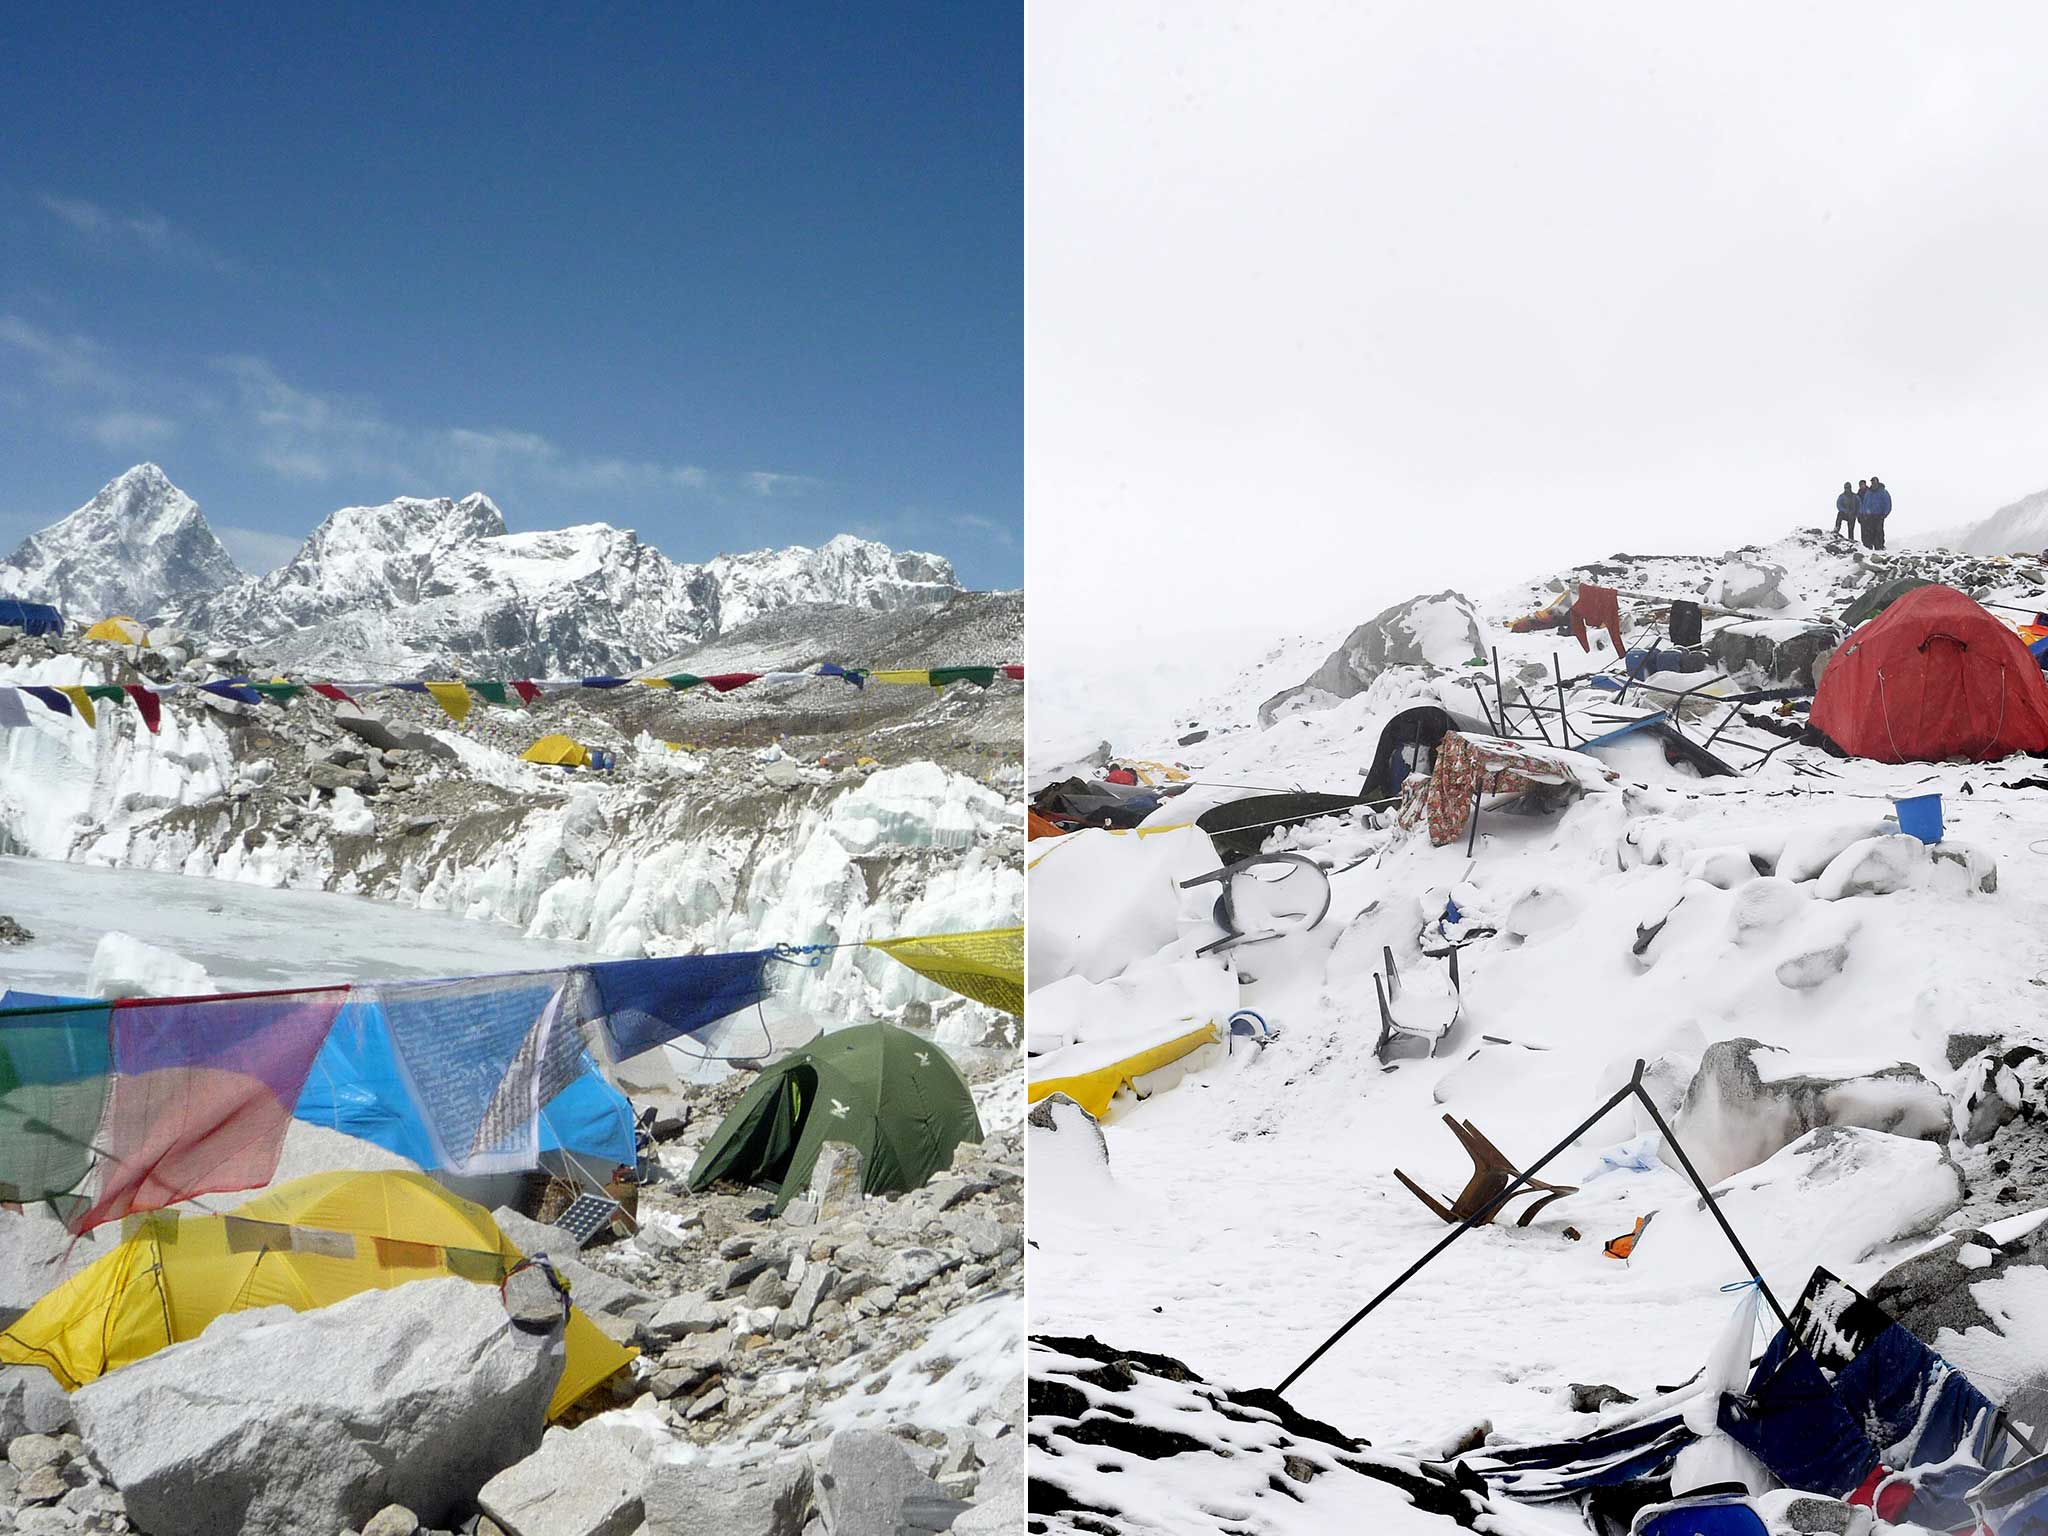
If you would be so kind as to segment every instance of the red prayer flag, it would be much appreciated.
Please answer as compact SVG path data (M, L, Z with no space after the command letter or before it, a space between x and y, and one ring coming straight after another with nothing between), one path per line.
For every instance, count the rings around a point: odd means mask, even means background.
M731 673L705 676L699 680L722 693L728 692L758 679L763 674L750 672Z
M125 691L137 708L148 730L153 734L159 733L161 713L161 701L151 689L141 685L123 685Z
M333 701L354 704L353 698L338 686L330 683L315 682L309 685L313 691Z
M1024 666L1020 664L1002 666L1001 671L1005 677L1014 680L1022 680L1024 676Z
M516 679L511 681L510 685L517 693L522 701L527 704L531 704L540 697L541 691L533 681Z

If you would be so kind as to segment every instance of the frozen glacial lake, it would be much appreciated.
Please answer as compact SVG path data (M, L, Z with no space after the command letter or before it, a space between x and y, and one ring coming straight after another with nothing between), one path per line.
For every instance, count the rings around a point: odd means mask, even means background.
M249 990L300 983L462 975L537 968L606 958L595 945L527 939L520 929L344 895L28 858L0 857L0 910L35 934L32 943L0 949L0 984L25 991L82 993L95 948L105 932L121 931L202 965L220 990Z

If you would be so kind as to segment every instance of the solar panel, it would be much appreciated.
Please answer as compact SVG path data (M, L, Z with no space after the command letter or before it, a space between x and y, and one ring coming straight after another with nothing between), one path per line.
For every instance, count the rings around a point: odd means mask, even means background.
M620 1202L606 1196L588 1193L578 1195L551 1223L572 1236L580 1248L588 1245L598 1233L608 1227L621 1210Z

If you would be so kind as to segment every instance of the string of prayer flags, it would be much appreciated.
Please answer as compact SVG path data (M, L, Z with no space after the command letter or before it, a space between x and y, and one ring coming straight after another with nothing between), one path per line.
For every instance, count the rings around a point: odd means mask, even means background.
M927 669L892 669L872 671L869 675L872 680L884 683L906 685L929 685L931 675Z
M123 690L134 703L146 727L151 734L159 734L161 715L161 702L155 692L143 685L124 685Z
M470 711L472 702L468 688L461 682L426 682L423 687L448 716L458 724L464 720Z
M76 712L89 728L96 728L96 715L92 702L83 686L67 685L59 689L70 700Z

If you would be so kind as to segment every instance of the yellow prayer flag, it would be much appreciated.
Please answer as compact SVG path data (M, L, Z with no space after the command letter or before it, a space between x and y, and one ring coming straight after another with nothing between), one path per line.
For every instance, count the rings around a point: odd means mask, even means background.
M670 689L674 687L666 677L654 677L650 676L637 679L642 685L652 688Z
M59 687L59 691L71 700L76 710L89 728L96 727L96 714L92 703L84 687L77 685Z
M1020 1017L1023 1011L1024 929L1020 926L1002 929L867 942L918 973L955 993Z
M472 708L472 699L465 685L458 682L427 682L423 685L447 715L460 724Z
M920 685L930 685L929 669L910 669L908 670L883 670L871 672L869 676L871 681L893 684Z

